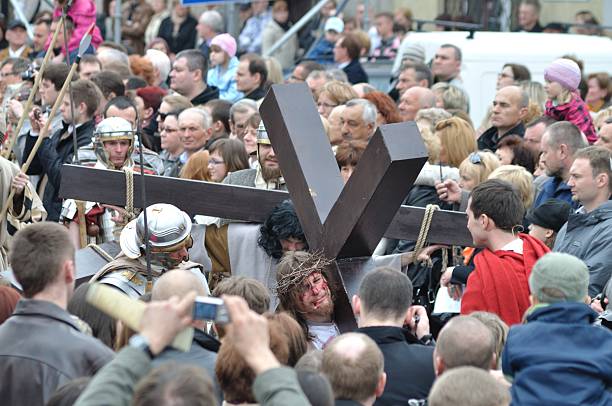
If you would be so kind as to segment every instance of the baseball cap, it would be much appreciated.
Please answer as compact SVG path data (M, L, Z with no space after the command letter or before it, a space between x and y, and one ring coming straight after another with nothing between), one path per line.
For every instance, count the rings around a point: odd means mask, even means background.
M538 260L533 267L529 279L529 285L532 295L536 297L540 303L575 302L582 302L588 294L589 276L589 272L585 263L578 258L569 254L556 252L552 252L545 255Z
M343 32L344 28L344 22L338 17L329 17L324 26L324 31L327 31L332 30L338 33L339 33Z

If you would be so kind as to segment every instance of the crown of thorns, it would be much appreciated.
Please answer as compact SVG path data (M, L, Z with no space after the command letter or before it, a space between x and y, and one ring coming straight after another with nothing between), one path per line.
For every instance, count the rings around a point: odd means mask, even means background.
M315 272L321 272L328 266L333 263L333 260L327 258L320 252L311 252L307 260L301 262L294 266L291 266L291 271L281 277L279 281L277 282L276 291L279 296L288 294L291 290L302 283L305 278Z

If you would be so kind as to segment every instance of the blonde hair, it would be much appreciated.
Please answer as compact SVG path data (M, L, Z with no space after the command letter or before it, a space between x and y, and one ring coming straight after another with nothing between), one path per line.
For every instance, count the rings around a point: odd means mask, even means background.
M266 57L265 62L268 72L267 76L267 80L272 83L275 84L283 83L284 80L282 71L282 67L280 63L276 58L272 57Z
M329 99L338 105L342 105L353 99L359 98L356 92L353 88L349 83L334 80L324 84L319 93L318 98L325 92Z
M605 122L608 118L612 117L612 107L608 107L608 108L601 110L598 112L593 120L593 123L597 132L598 132L605 123Z
M516 165L502 165L496 169L489 175L488 179L500 179L508 182L514 186L518 193L522 203L526 210L532 206L535 194L535 188L533 182L533 175L527 171L524 167Z
M439 121L447 119L453 116L447 111L441 108L435 107L424 109L419 110L416 115L415 122L421 131L427 125L433 134L436 125Z
M444 146L447 157L447 164L453 167L458 167L469 154L477 150L477 146L475 132L468 122L458 117L453 117L439 122L435 128L435 133L440 139L441 146Z
M529 98L530 102L537 104L541 109L545 109L544 108L547 98L543 85L541 83L533 81L522 81L519 85L527 94Z
M491 173L501 165L498 157L494 153L486 151L478 151L473 153L477 154L481 161L477 163L472 163L469 155L460 165L459 168L460 174L466 174L474 180L476 186L488 178Z
M435 164L439 163L440 144L440 140L432 131L430 127L426 126L420 129L420 133L425 145L428 152L428 162L431 164Z
M524 125L525 124L529 123L538 118L542 116L543 110L539 104L535 102L530 100L529 103L526 116L523 120Z

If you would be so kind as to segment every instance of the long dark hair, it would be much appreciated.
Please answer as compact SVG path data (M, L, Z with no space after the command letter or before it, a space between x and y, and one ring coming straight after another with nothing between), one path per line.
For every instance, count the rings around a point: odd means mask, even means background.
M306 239L304 234L293 204L290 200L285 200L273 209L260 228L260 236L258 240L258 245L270 256L276 259L280 259L283 254L283 252L280 240L290 238L300 239L306 243ZM304 250L309 249L306 246Z

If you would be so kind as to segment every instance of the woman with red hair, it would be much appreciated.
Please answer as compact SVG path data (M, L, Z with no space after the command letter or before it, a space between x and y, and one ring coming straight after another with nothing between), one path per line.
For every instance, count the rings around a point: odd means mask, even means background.
M377 126L385 124L397 123L402 121L397 107L392 98L385 93L378 91L367 93L362 97L375 105L378 111L377 118Z

